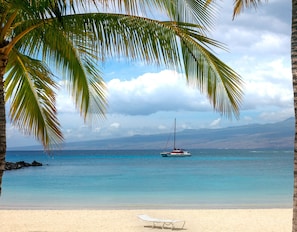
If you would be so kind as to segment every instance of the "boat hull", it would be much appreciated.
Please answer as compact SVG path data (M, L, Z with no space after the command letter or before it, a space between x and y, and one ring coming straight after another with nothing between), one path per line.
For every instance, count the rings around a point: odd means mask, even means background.
M170 152L164 152L160 153L162 157L186 157L191 156L191 153L187 151L179 150L174 150Z

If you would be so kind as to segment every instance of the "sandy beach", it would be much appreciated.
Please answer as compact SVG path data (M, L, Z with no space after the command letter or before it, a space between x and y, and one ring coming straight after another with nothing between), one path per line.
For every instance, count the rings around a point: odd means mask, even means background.
M163 229L159 227L153 229L151 223L145 222L137 218L137 214L146 214L156 218L160 218L184 220L187 221L183 230L176 231L201 232L282 232L287 232L291 230L292 209L223 209L217 210L213 209L205 210L196 209L186 210L185 209L151 210L140 209L134 210L17 210L13 209L11 210L0 210L0 224L1 232L50 232L75 231L92 232L96 231L113 232L132 232L171 231L170 228Z

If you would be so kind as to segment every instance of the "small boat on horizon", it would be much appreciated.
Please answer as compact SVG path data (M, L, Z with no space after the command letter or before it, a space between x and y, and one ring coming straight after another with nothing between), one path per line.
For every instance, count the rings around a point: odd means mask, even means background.
M174 143L173 150L168 152L162 152L160 153L162 157L186 157L191 156L191 153L188 151L182 149L176 148L176 120L175 118L174 125Z

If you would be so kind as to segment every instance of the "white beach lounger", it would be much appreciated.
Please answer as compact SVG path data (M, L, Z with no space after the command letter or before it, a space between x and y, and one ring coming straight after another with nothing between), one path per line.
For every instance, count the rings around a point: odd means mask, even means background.
M165 226L171 226L171 230L176 229L175 225L176 223L181 224L182 224L180 228L179 226L179 229L183 229L184 225L185 225L185 221L181 220L175 220L165 219L161 219L153 218L147 215L143 214L139 215L137 215L141 220L153 223L152 227L154 228L156 224L162 224L162 230L163 228L164 230Z

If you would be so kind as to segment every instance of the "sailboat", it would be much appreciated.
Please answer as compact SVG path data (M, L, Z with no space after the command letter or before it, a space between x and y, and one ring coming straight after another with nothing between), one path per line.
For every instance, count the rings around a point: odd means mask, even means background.
M162 152L160 153L162 157L184 157L191 156L191 153L182 149L176 148L175 143L176 145L176 120L175 118L174 125L174 143L173 150L168 152Z

